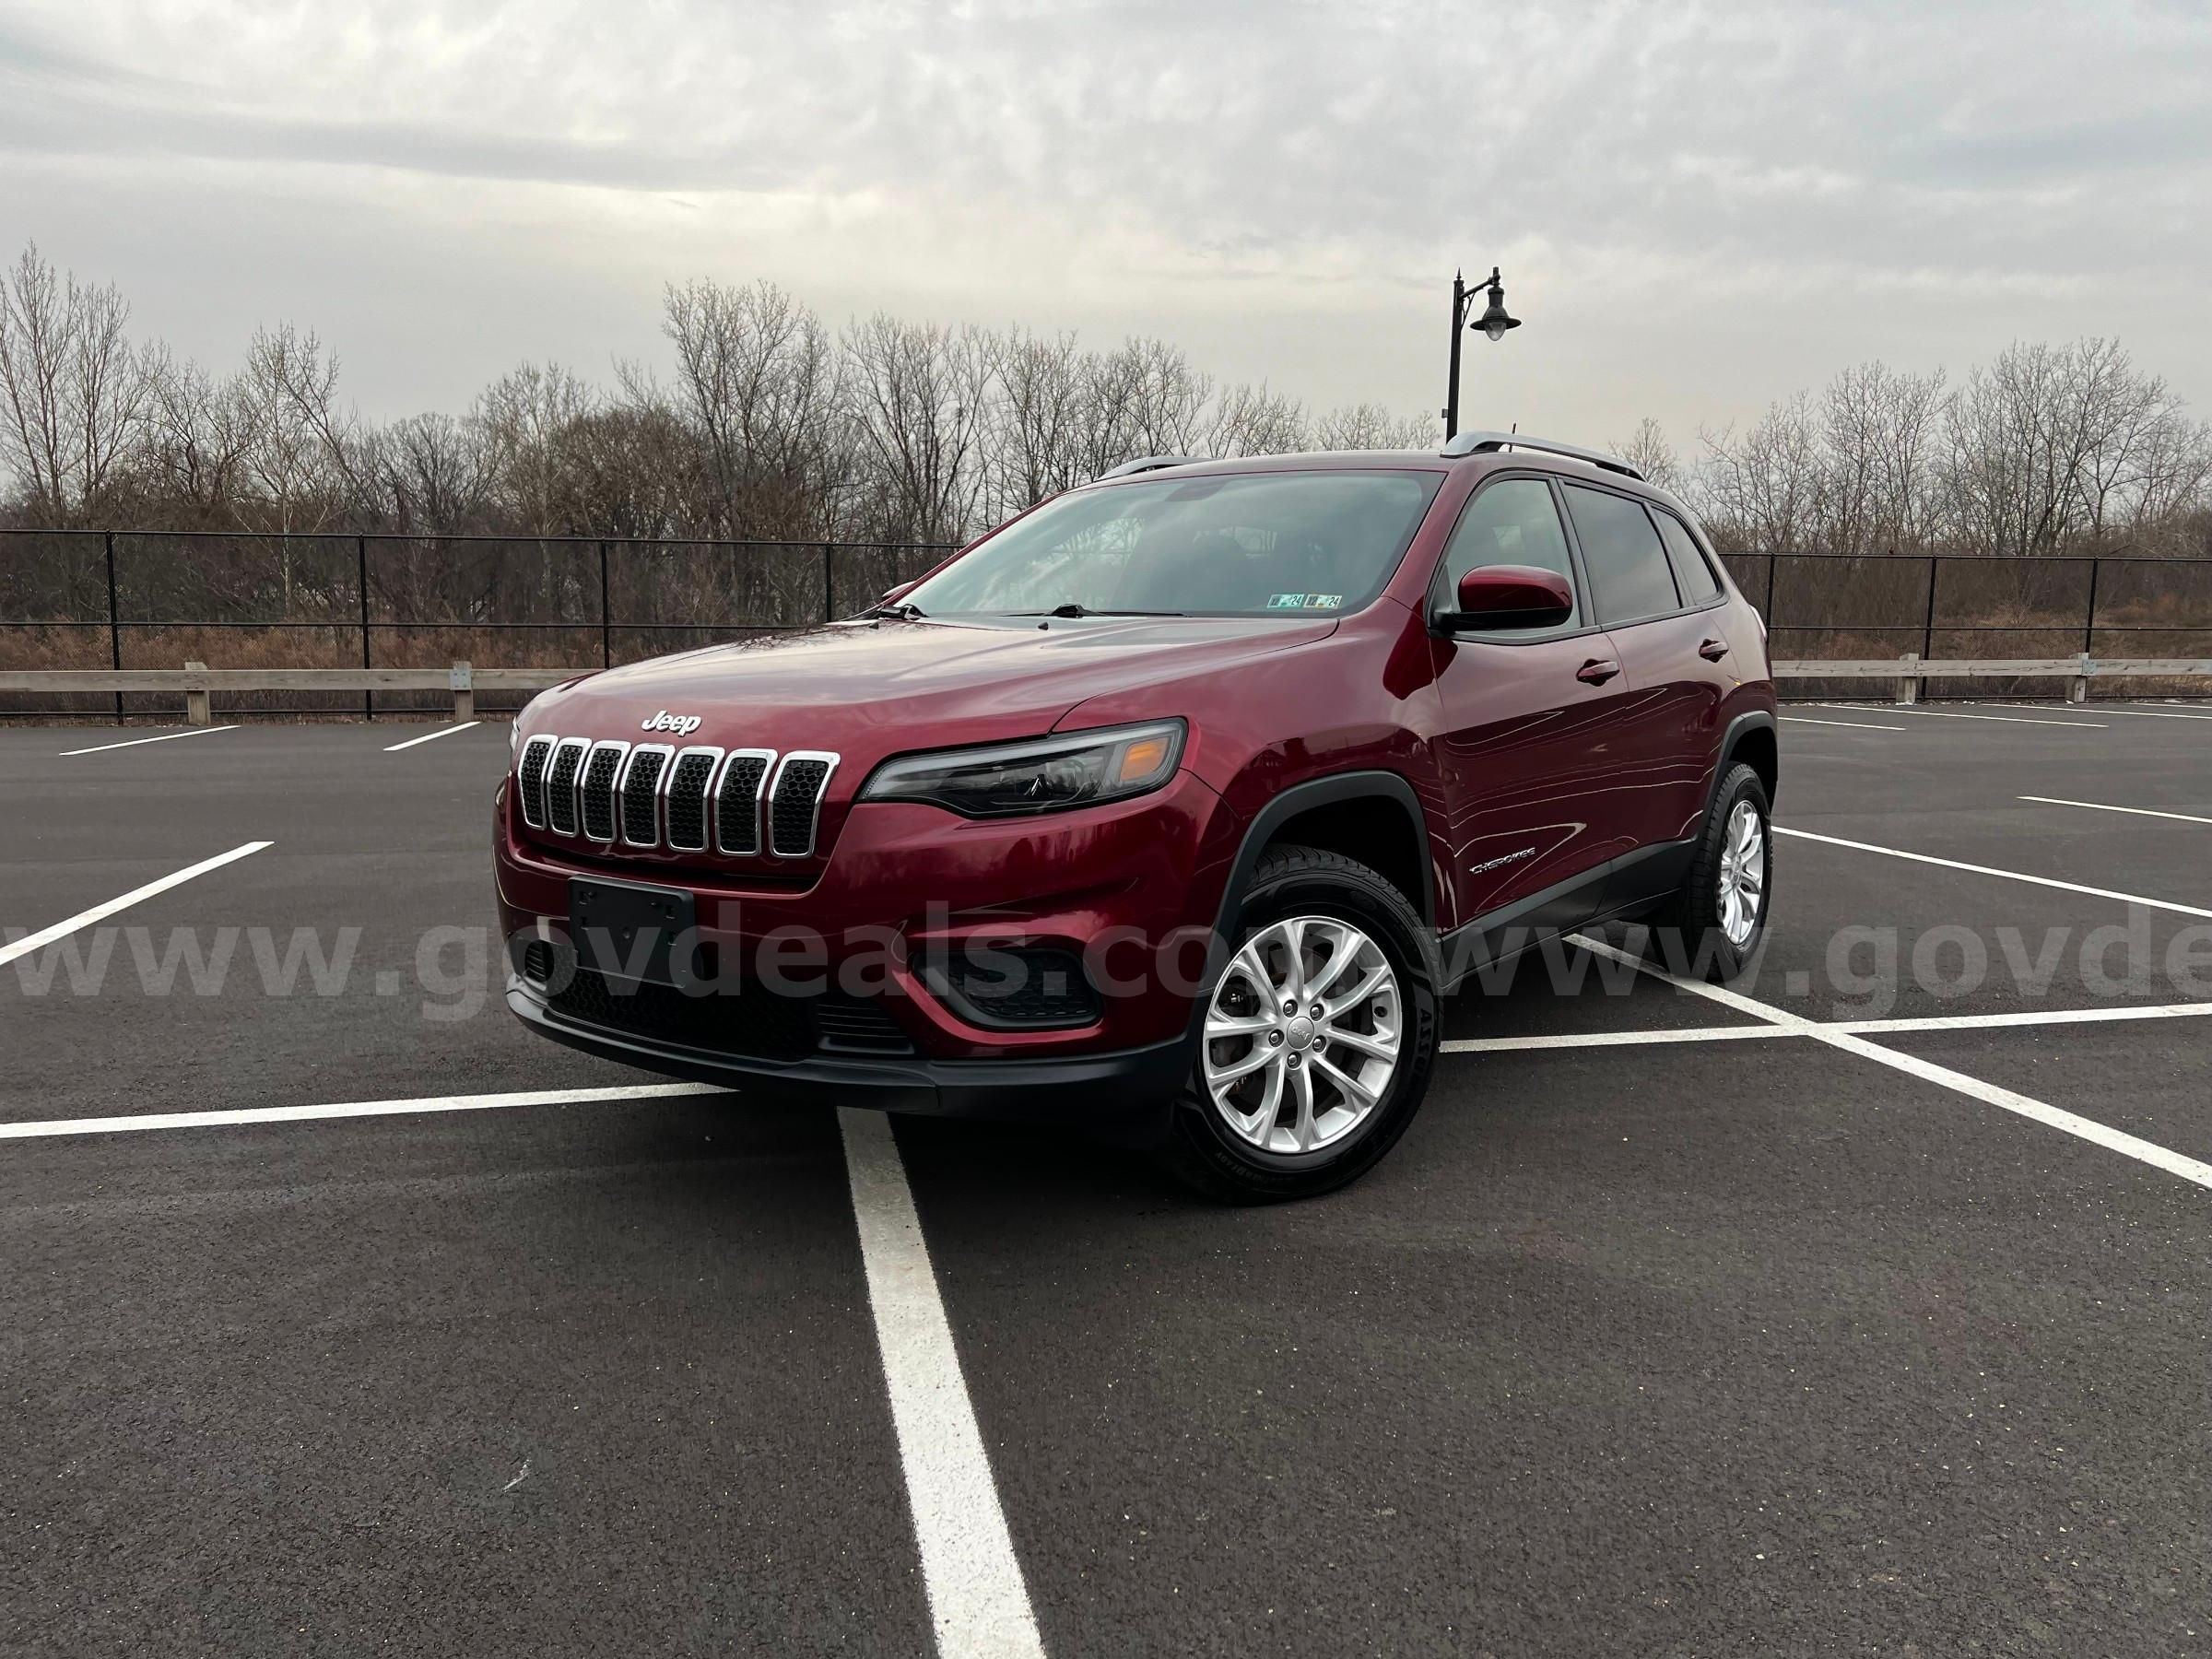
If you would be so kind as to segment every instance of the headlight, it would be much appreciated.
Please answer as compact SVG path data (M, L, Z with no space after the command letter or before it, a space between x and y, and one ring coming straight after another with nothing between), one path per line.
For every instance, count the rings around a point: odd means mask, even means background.
M1182 720L1170 721L1073 733L1022 742L896 758L880 765L862 788L858 799L924 801L971 818L1010 817L1098 804L1143 794L1165 783L1175 772L1186 730Z

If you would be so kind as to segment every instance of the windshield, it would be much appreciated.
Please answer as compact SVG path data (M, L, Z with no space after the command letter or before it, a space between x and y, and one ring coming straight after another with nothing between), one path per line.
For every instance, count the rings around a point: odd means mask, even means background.
M1071 493L1039 508L900 597L927 615L1091 613L1257 616L1337 614L1359 608L1375 597L1403 556L1443 476L1440 472L1361 470L1336 472L1283 472L1151 481Z

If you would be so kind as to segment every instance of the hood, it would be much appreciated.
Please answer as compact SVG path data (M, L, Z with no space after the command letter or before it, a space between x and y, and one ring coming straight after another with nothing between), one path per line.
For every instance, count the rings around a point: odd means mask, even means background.
M524 731L639 741L838 751L852 785L878 759L896 752L1042 734L1077 704L1108 692L1124 692L1327 638L1335 619L1097 618L886 620L834 624L797 633L763 636L605 671L534 700L524 716ZM699 724L687 735L642 728L661 714Z

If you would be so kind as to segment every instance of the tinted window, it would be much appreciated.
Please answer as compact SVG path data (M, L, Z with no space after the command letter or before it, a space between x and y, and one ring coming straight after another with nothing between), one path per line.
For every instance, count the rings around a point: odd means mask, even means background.
M1670 512L1654 509L1652 512L1671 558L1677 581L1687 604L1697 606L1720 596L1723 588L1687 527Z
M1448 606L1459 579L1470 570L1495 565L1532 566L1562 574L1572 588L1575 584L1568 546L1548 485L1537 478L1502 479L1482 489L1465 511L1446 551L1441 597ZM1581 624L1579 597L1575 614L1562 627L1571 629Z
M1380 470L1284 472L1148 480L1071 492L1041 507L982 543L902 597L926 614L1041 613L1070 603L1100 612L1282 616L1340 614L1371 602L1396 568L1441 482L1441 472Z
M1664 546L1642 507L1634 500L1571 485L1564 487L1592 586L1592 596L1600 623L1607 626L1677 610L1680 603Z

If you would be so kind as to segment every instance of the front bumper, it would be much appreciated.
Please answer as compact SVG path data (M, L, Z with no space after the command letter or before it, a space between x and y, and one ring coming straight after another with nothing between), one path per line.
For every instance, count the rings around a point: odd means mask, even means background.
M733 1088L755 1098L798 1099L914 1113L1028 1122L1077 1129L1124 1145L1151 1146L1163 1139L1189 1057L1182 1038L1133 1050L1036 1057L967 1059L818 1053L790 1061L740 1056L592 1025L554 1009L526 979L511 973L506 992L510 1009L541 1035L587 1053L668 1075Z
M840 1091L894 1109L1067 1123L1158 1119L1181 1083L1197 986L1241 834L1236 818L1204 782L1185 771L1150 796L1030 819L970 821L924 804L878 802L850 809L819 875L797 884L773 868L682 868L666 860L584 858L530 836L501 788L495 811L495 878L510 965L520 968L532 940L566 948L571 879L634 880L693 894L699 943L737 984L771 982L778 967L863 998L899 1035L865 1054L831 1041L806 1054L717 1039L712 1020L665 1024L606 1018L568 998L549 1003L543 975L509 981L510 1007L543 1035L611 1058L701 1080ZM1018 945L1074 959L1098 994L1086 1025L979 1024L976 1010L934 992L924 965L963 950ZM796 939L802 960L778 956Z

